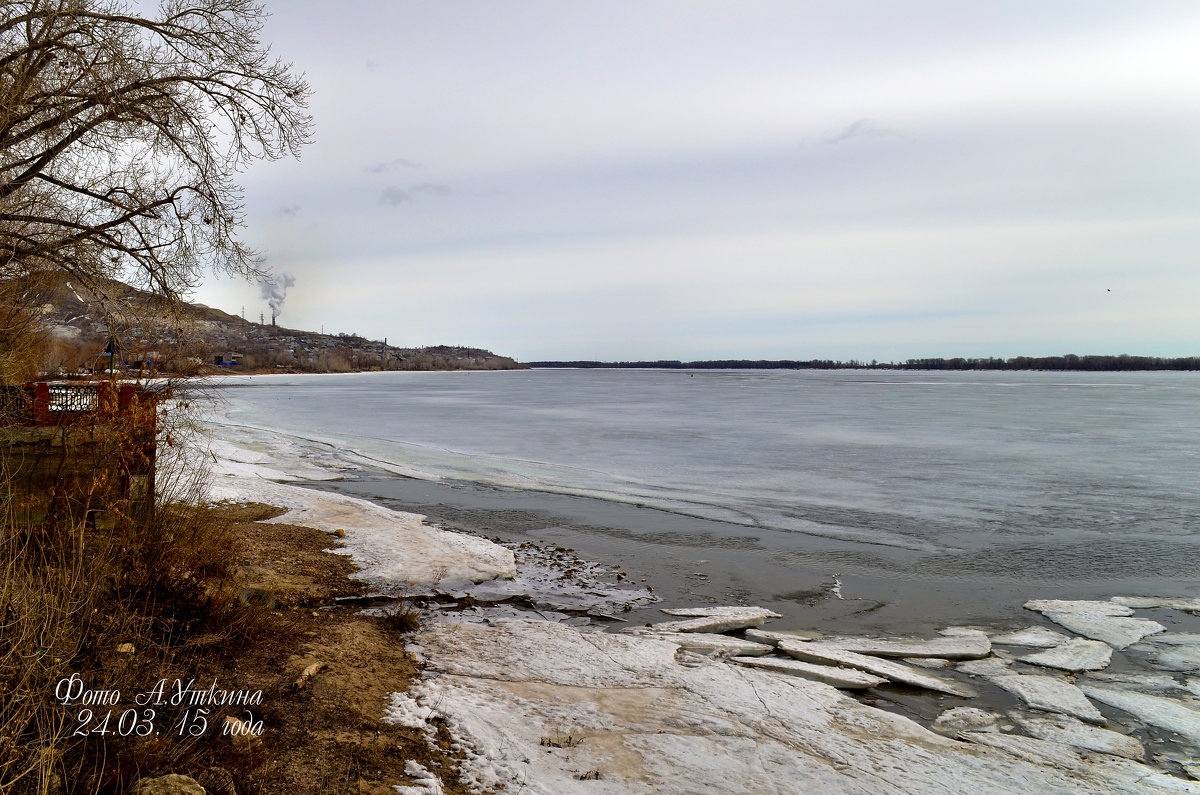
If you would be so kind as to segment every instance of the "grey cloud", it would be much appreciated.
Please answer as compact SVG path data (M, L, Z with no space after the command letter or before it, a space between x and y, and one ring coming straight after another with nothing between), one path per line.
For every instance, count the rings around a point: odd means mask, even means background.
M906 137L903 132L881 125L869 118L861 118L844 128L840 132L822 139L822 144L836 144L858 138L902 138Z
M401 158L392 160L371 165L365 168L368 173L387 173L402 168L420 168L419 164L409 160Z
M301 209L301 205L285 205L278 208L277 212L289 217L296 217Z
M371 59L367 59L366 64L366 70L373 71L377 69L379 65L375 60Z
M423 197L447 197L456 194L450 186L436 183L422 183L405 188L393 185L384 189L380 196L380 203L395 206L412 201L416 198Z
M443 197L454 195L453 189L446 185L434 183L422 183L411 188L411 192L424 195Z
M412 197L411 193L396 186L389 186L383 190L380 196L380 203L395 206L412 201Z

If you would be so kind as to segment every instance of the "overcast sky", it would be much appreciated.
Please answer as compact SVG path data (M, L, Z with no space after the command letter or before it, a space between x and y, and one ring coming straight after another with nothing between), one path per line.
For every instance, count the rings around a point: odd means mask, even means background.
M296 276L278 322L289 327L359 334L399 345L470 344L522 359L877 358L1082 353L1200 355L1200 3L1104 0L672 2L270 1L266 39L312 81L316 140L299 162L261 163L245 175L249 242L267 253L273 269ZM253 320L268 310L257 288L213 277L194 298Z

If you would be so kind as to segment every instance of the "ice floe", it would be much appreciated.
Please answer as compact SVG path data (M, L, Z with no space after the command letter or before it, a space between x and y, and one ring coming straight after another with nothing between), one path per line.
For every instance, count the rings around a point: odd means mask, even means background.
M1100 764L1115 778L1122 773L1129 778L1120 784L1114 780L1109 791L1120 792L1136 791L1166 793L1193 793L1200 791L1189 782L1151 769L1138 762L1113 756L1091 756L1069 745L1051 741L1015 735L984 732L963 734L965 739L1003 751L1017 758L1036 764L1048 765L1064 771L1072 771L1075 775L1084 776Z
M764 608L739 606L712 606L710 607L676 608L660 608L661 612L669 615L683 617L742 617L753 615L765 618L783 618L781 614Z
M1091 698L1128 713L1142 721L1182 736L1191 744L1200 747L1200 708L1191 707L1174 699L1104 686L1082 683L1079 687Z
M777 647L788 655L804 661L849 667L865 671L895 682L963 697L974 697L977 693L966 684L944 676L935 675L895 662L850 651L818 641L801 643L784 641Z
M1061 600L1031 600L1024 603L1024 608L1043 613L1078 613L1097 616L1130 616L1134 613L1131 607L1108 601Z
M1113 596L1110 601L1132 608L1143 609L1165 608L1178 610L1191 613L1200 613L1200 598L1147 597Z
M894 657L927 657L949 659L978 659L988 656L992 645L985 634L978 632L970 634L936 638L931 640L915 639L882 639L858 637L825 637L820 642L826 645L873 656Z
M1062 770L1079 771L1084 767L1085 761L1076 749L1066 744L1029 737L991 732L963 732L961 737L970 741L1001 750L1018 758L1037 764L1047 765Z
M1008 715L1026 734L1039 739L1052 741L1083 749L1110 754L1136 760L1142 760L1145 753L1142 744L1135 738L1112 730L1086 724L1071 716L1059 715L1040 717L1013 711Z
M1162 625L1149 619L1125 617L1116 617L1102 614L1078 612L1046 612L1046 618L1078 634L1107 643L1117 649L1124 649L1142 638L1167 629Z
M1144 655L1149 663L1154 667L1170 671L1189 672L1200 670L1200 634L1192 633L1166 633L1147 637L1142 642L1130 647L1129 651Z
M669 632L656 631L652 628L632 629L631 634L651 636L674 643L682 648L702 653L717 653L741 656L763 656L774 652L774 646L721 634L705 633Z
M1190 692L1200 696L1200 682L1194 689L1189 687L1187 682L1180 682L1170 673L1138 671L1126 671L1116 672L1106 671L1087 674L1085 681L1091 682L1096 681L1118 684L1124 688L1153 693L1158 692L1169 692L1179 694Z
M719 633L734 630L761 626L767 618L778 615L761 608L745 608L740 612L727 612L717 615L700 617L670 622L662 622L651 625L654 630L662 632L704 632Z
M1189 646L1171 647L1158 647L1139 644L1138 650L1145 650L1147 660L1154 667L1170 671L1185 672L1200 671L1200 647Z
M806 641L823 637L822 633L813 631L799 630L765 630L753 628L745 630L744 635L746 639L769 644L776 647L783 640Z
M1072 715L1090 723L1105 724L1105 719L1080 688L1071 683L1056 677L1007 673L1008 674L988 677L988 681L1014 694L1032 708L1044 711Z
M887 682L885 678L854 669L809 663L797 659L733 657L730 661L743 665L801 677L844 689L866 689Z
M1105 669L1110 664L1113 650L1108 644L1098 641L1072 638L1055 647L1018 658L1023 662L1070 671L1092 671Z
M992 656L985 659L964 662L957 665L955 670L974 676L981 676L985 677L1006 675L1011 673L1010 669L1011 661Z
M991 642L996 645L1011 645L1035 648L1052 648L1068 640L1069 636L1044 627L1032 626L1026 629L990 636Z

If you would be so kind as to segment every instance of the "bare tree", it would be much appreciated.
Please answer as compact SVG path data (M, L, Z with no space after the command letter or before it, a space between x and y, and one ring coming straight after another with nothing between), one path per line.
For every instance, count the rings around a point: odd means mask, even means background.
M310 90L303 77L272 56L259 37L266 13L254 0L164 0L154 17L136 15L122 0L5 0L0 5L0 278L22 279L50 272L67 274L101 295L107 278L119 278L173 300L193 286L206 269L249 277L261 275L261 260L235 234L243 221L242 192L234 177L252 161L294 155L309 140L311 120L305 111Z

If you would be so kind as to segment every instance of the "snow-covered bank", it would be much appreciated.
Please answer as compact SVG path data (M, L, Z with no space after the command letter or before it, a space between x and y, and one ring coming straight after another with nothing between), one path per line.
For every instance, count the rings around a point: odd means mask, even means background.
M720 652L699 655L660 633L614 634L545 621L491 620L489 625L431 618L412 643L426 665L426 676L408 693L394 695L388 719L433 731L433 720L444 718L466 759L462 770L480 790L545 793L870 792L1200 792L1200 786L1121 755L1068 744L1065 734L1045 731L1053 739L973 729L958 732L970 742L935 734L912 720L858 702L832 686L778 671L753 669L728 663ZM322 467L267 448L257 452L227 441L212 443L214 499L268 502L290 509L276 521L344 531L346 547L373 585L393 593L515 575L512 552L488 541L428 527L417 515L392 511L362 500L304 489L281 481L321 476ZM1124 698L1116 708L1174 725L1197 709L1192 691L1181 690L1169 715L1158 698ZM1052 677L1017 674L1022 662L989 656L988 677L1027 686ZM940 640L923 649L909 643L895 647L915 656L932 649L944 655L949 644ZM1088 691L1105 704L1117 702L1115 684ZM1095 728L1071 726L1095 745ZM409 792L438 791L433 779ZM1063 602L1047 606L1056 616L1067 612ZM783 639L781 649L806 642ZM1093 605L1089 627L1100 624ZM1070 674L1054 675L1067 687Z
M427 525L421 515L391 510L361 499L302 488L285 482L300 479L327 479L337 475L311 462L274 452L257 451L238 446L227 440L210 439L211 471L210 500L261 502L289 509L286 513L269 521L310 527L332 533L344 532L344 549L360 569L360 576L385 593L399 594L435 588L460 588L472 583L513 577L516 571L513 552L485 539L446 531Z

